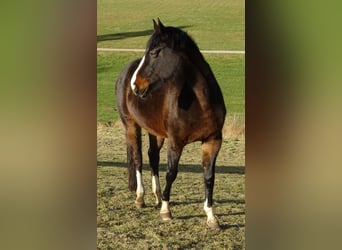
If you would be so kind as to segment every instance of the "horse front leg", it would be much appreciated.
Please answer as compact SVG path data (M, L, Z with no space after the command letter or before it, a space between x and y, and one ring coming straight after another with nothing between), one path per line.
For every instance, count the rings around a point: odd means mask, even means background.
M204 170L205 197L204 210L207 216L207 225L212 229L220 230L220 226L214 214L212 206L213 204L213 193L215 178L215 170L216 158L220 149L222 141L221 137L209 140L202 143L202 163Z
M128 169L129 185L129 189L132 191L136 191L136 197L135 204L137 208L141 208L145 206L144 197L144 190L142 178L142 167L141 134L141 129L136 123L132 122L127 124L126 125L126 132L127 154Z
M166 183L162 196L162 206L160 212L161 219L165 221L171 220L172 216L171 217L171 212L169 207L170 193L172 185L177 176L178 170L178 165L181 154L184 146L178 145L174 143L172 139L169 139L168 144L168 163L166 175Z
M164 140L163 138L157 137L153 135L149 134L149 148L148 153L151 170L152 182L152 191L156 199L156 203L157 207L161 202L161 190L159 178L159 171L160 151L161 147L163 146Z

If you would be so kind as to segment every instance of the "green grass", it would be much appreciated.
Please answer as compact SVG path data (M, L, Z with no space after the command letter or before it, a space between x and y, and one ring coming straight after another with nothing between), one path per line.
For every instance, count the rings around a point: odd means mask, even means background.
M145 48L149 32L153 29L152 20L159 17L164 24L168 26L183 26L185 31L188 31L193 37L201 49L240 50L244 50L244 38L245 34L244 21L244 1L240 0L216 0L212 1L200 0L187 1L181 0L164 1L146 0L99 0L97 3L97 36L114 35L115 39L98 42L98 47L133 48ZM136 34L137 31L139 35L130 37L131 34Z
M120 53L98 52L97 57L97 120L101 122L113 122L118 119L118 115L115 98L114 89L115 83L118 76L120 72L125 66L128 63L140 55L136 53Z
M145 191L146 208L138 209L134 206L135 193L127 190L126 148L124 143L116 143L124 141L124 130L120 122L112 126L99 125L98 130L97 198L98 249L245 249L245 207L244 182L245 176L244 171L244 140L224 140L217 161L217 166L214 196L214 210L223 229L219 232L210 230L205 226L206 218L203 210L204 194L203 174L200 157L200 142L185 146L180 162L179 171L171 191L170 208L174 219L169 222L162 222L159 217L159 208L154 206L154 197L152 193L150 173L147 154L148 136L143 133L143 180ZM162 147L161 154L160 181L163 189L165 184L166 147Z
M110 167L99 166L97 171L99 176L98 181L98 248L103 249L244 249L245 218L244 197L238 195L244 191L243 177L236 174L218 173L216 179L215 203L214 207L222 228L220 232L210 230L205 226L206 218L203 208L204 195L203 184L203 174L199 172L201 166L181 166L180 171L172 189L170 206L173 216L173 220L169 222L162 222L159 217L159 208L154 206L154 198L151 192L150 178L145 178L144 185L147 192L145 196L146 208L138 209L134 206L135 195L127 190L127 181L125 175L125 169L119 166ZM149 170L145 169L143 173L145 177L149 177ZM165 176L164 168L161 172L161 178Z

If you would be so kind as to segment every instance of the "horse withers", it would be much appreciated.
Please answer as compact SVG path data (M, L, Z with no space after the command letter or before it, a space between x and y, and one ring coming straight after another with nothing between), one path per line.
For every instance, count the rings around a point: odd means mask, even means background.
M183 31L174 27L165 27L158 18L157 22L153 20L154 32L149 40L143 57L128 64L118 77L115 88L117 104L121 119L125 127L126 134L129 190L136 191L135 205L140 208L144 206L144 190L142 178L142 153L141 128L145 129L149 136L149 147L148 154L152 177L152 189L155 196L157 205L161 204L160 217L166 221L172 218L169 204L171 187L177 175L180 156L185 145L197 141L202 141L202 163L204 171L205 196L204 209L207 216L207 225L213 229L220 229L217 219L213 212L213 192L215 177L215 162L222 143L222 130L226 113L225 104L220 88L210 67L203 57L194 41ZM167 141L167 159L166 184L162 193L159 178L159 154L165 138Z

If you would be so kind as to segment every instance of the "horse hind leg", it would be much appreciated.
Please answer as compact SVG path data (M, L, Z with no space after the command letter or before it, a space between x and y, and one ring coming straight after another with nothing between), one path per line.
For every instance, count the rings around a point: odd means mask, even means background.
M159 168L160 154L160 150L162 147L165 139L149 134L149 148L148 153L151 170L152 182L152 190L156 200L155 203L157 206L161 204L161 189L159 179Z
M133 122L126 125L126 133L127 153L128 171L128 175L129 189L132 191L136 191L136 198L135 203L136 207L141 208L145 206L144 197L144 190L142 178L142 162L141 139L141 128Z
M209 140L202 143L202 163L204 170L205 197L204 210L207 216L207 224L211 229L220 230L220 226L217 219L214 214L212 206L213 204L213 191L215 179L215 170L216 158L220 149L222 141L221 137Z

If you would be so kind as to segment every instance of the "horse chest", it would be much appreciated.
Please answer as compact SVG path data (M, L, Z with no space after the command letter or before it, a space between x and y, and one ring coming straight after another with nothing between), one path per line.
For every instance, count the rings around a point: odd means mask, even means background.
M143 101L140 101L131 107L130 112L134 119L139 125L141 127L147 131L152 134L161 137L166 138L168 137L167 130L165 122L165 118L168 112L163 102L153 101L155 102L150 102L147 100Z

